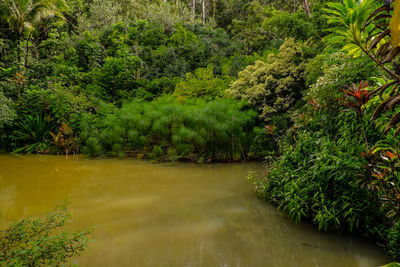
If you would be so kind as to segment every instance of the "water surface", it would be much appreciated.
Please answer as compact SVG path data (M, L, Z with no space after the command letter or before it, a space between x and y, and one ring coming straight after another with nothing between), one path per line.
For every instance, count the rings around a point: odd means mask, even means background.
M82 157L40 156L18 156L0 155L0 213L2 217L1 226L26 216L42 215L67 199L72 202L70 209L73 214L73 220L68 229L83 229L91 225L96 226L93 234L95 241L90 244L90 248L73 261L81 266L95 267L102 266L294 266L379 266L388 261L374 244L348 237L318 232L314 227L304 224L298 225L293 223L273 207L257 199L245 177L250 170L263 171L260 164L232 164L200 165L183 163L154 165L144 161L111 159L103 160L89 160Z

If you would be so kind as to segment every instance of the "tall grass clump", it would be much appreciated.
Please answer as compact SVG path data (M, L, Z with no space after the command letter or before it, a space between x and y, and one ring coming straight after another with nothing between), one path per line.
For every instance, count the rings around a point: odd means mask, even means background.
M166 96L151 102L135 101L123 104L120 109L109 104L100 103L96 113L84 115L81 124L81 139L84 152L92 156L108 155L115 156L130 156L145 157L155 160L169 160L186 159L204 161L204 160L233 161L247 158L254 136L257 113L252 110L244 110L242 103L231 99L216 100L209 102L199 99L187 100L183 102L172 96Z

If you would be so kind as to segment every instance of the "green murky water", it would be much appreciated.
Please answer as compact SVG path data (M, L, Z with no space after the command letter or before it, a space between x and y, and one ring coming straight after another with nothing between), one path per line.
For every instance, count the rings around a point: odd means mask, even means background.
M374 266L385 264L387 260L376 246L353 238L318 232L315 228L309 225L296 225L273 207L257 199L245 177L250 170L262 171L262 166L255 164L222 164L212 165L180 164L152 164L143 161L111 159L103 160L87 160L82 157L42 156L17 156L0 155L0 211L2 218L0 225L4 226L11 221L27 216L42 215L67 199L72 202L70 209L73 214L73 221L68 229L82 229L92 225L96 226L93 234L95 241L90 244L90 249L72 261L80 266L225 266Z

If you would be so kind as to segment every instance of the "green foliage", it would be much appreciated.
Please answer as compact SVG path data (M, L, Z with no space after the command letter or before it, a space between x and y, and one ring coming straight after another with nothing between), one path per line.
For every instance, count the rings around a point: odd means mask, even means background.
M249 1L248 3L242 2L238 7L243 15L242 16L234 17L232 19L231 25L227 26L229 30L236 40L241 40L245 44L245 48L247 53L251 53L261 51L268 47L275 46L279 46L282 42L282 40L271 40L272 38L266 34L262 26L264 20L271 9L262 7L258 1Z
M266 51L263 56L256 53L250 55L236 54L228 58L224 58L221 62L221 71L220 71L223 75L235 78L237 78L238 73L244 70L248 65L253 65L256 61L260 60L261 61L265 61L267 57L271 52L270 51Z
M161 157L164 154L163 150L160 146L156 145L153 148L152 152L149 155L150 158L155 162L157 162Z
M176 33L173 34L170 38L170 43L174 45L175 46L182 46L187 47L198 42L198 40L197 36L193 33L189 31L186 30L182 25L178 24L176 26Z
M318 55L307 67L307 83L311 85L308 95L311 97L318 98L319 103L317 104L331 108L336 108L339 104L339 102L342 97L342 91L347 84L358 83L363 80L373 82L372 78L380 75L380 70L369 59L364 56L361 56L355 59L349 57L342 52L333 53L333 54L326 54Z
M71 218L71 214L67 212L66 207L61 207L41 219L35 219L27 218L12 224L7 228L0 231L0 261L2 266L69 266L69 259L80 254L87 246L89 230L74 233L60 232L59 229L65 225Z
M145 19L162 24L166 29L171 29L178 23L183 25L187 25L193 22L191 13L188 6L185 2L181 1L159 1L137 1L142 3L142 10L139 12L136 8L135 13L139 13L139 15ZM196 19L194 22L199 24L199 20Z
M22 65L22 52L24 52L24 58L25 58L23 66L26 67L29 59L29 42L32 34L36 27L40 27L48 21L55 18L60 19L64 19L63 12L67 10L68 6L65 0L22 0L18 1L12 0L5 0L0 3L0 14L6 21L12 33L16 35L17 39L17 55L18 65ZM28 37L24 45L24 49L22 49L22 43L24 40L26 34Z
M102 67L94 70L94 82L99 85L103 88L106 94L105 96L98 96L107 99L107 96L112 99L124 97L126 92L128 92L135 88L136 88L136 72L139 67L142 61L137 57L121 51L117 57L108 57L106 58Z
M334 2L328 3L329 9L324 9L327 13L326 17L329 24L334 25L329 30L331 33L322 39L330 45L334 45L338 44L343 46L342 51L347 51L348 54L356 57L361 55L365 46L366 40L366 36L363 30L366 21L374 9L373 0L366 0L362 1L356 0L346 0L341 3Z
M275 203L288 212L295 221L306 219L312 220L322 230L335 229L347 231L367 231L368 226L371 221L378 223L380 214L377 198L370 194L367 189L360 186L360 177L369 175L366 168L366 161L358 155L365 149L360 129L354 114L348 113L342 113L335 115L330 115L322 110L313 113L312 119L308 120L306 125L298 129L293 136L289 135L288 139L283 141L281 148L282 157L272 165L267 181L260 186L259 195Z
M98 37L94 34L88 31L83 31L79 36L74 36L73 43L72 47L65 51L65 56L75 65L81 69L86 71L95 67L100 66L106 56L105 54L104 47L98 40Z
M11 100L4 96L3 92L0 91L0 130L5 126L11 123L16 117L16 113Z
M200 68L195 70L194 74L190 73L186 74L186 79L177 84L175 88L174 95L179 96L204 98L210 100L224 96L226 88L228 90L228 81L219 77L215 77L213 73L213 68L209 67L207 68Z
M266 62L258 61L253 65L248 66L245 70L239 73L239 77L236 81L232 83L231 87L227 92L233 97L246 100L253 106L259 110L261 119L268 121L272 115L288 111L302 95L305 85L305 64L301 45L292 39L287 39L280 49L278 55L269 55Z
M138 81L143 90L157 97L165 94L169 94L173 93L178 83L181 82L181 79L177 77L171 78L165 77L161 77L163 78L154 79L150 81L143 79Z
M84 152L96 157L101 154L116 155L121 152L130 155L147 154L149 158L156 160L167 151L168 156L173 160L179 158L196 158L202 156L210 159L225 160L238 160L246 157L251 145L256 114L253 110L243 111L240 103L232 100L217 100L210 102L205 102L201 100L196 100L185 102L181 102L172 97L164 97L152 102L142 102L136 101L124 104L121 109L108 105L101 104L97 114L88 114L84 116L81 125L81 137L84 144L83 148Z
M11 138L14 143L14 153L23 152L27 153L42 152L42 153L50 151L50 132L53 132L57 126L55 122L48 116L44 116L38 113L33 115L28 115L24 118L20 120L16 121L16 125L13 130Z
M399 267L400 265L399 263L398 263L393 262L382 266L383 267Z
M395 259L400 259L400 251L399 247L400 241L400 222L398 222L389 230L387 238L388 240L387 250L390 256ZM399 266L399 264L394 264L391 266Z
M312 23L310 19L301 11L295 13L291 13L286 11L276 10L272 10L263 21L262 28L276 39L283 39L291 37L297 40L306 41L311 37L317 35L317 31L316 27Z
M87 97L81 93L76 93L63 87L58 84L53 84L51 88L47 89L36 86L31 86L23 95L23 97L20 102L19 112L21 117L35 113L41 113L49 116L55 121L60 124L68 121L75 129L79 121L80 114L90 107L90 103Z

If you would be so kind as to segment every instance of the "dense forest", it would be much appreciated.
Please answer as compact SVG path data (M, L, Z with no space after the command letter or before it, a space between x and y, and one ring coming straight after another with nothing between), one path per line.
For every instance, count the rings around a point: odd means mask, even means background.
M0 0L0 150L6 153L84 154L90 157L131 157L150 160L155 163L165 161L189 161L204 163L252 160L263 161L269 166L266 177L248 176L256 188L259 197L275 204L297 222L310 221L323 231L351 232L379 243L393 260L400 260L400 111L397 105L400 101L400 1L391 0L279 0L117 0ZM24 253L7 250L7 245L0 249L0 260L15 262L17 256L22 265L46 261L42 254L25 262ZM0 232L0 244L17 241L9 236L32 227L36 222L26 221L19 231ZM86 240L83 233L56 241L65 245L73 239L78 251L83 249ZM62 261L76 252L72 250L50 260Z

